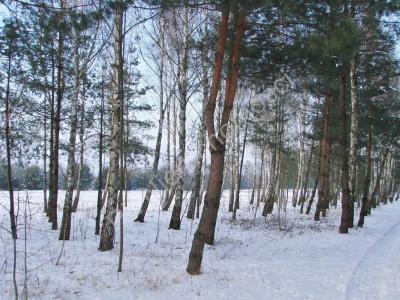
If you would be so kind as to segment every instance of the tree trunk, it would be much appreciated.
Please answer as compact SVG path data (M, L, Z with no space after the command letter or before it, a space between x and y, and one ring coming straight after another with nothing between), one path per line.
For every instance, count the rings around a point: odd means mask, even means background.
M263 209L262 216L266 217L268 213L268 206L270 206L269 202L273 202L275 201L274 197L275 187L275 179L277 160L276 161L277 153L277 143L272 147L271 162L270 175L268 179L268 194L266 199L265 200Z
M194 185L191 196L188 210L187 214L187 218L194 219L195 211L197 206L197 219L199 216L200 203L202 199L202 184L205 182L202 180L203 174L203 159L206 146L206 119L209 84L208 74L209 72L208 56L210 48L209 46L208 23L208 10L206 10L205 30L204 43L201 53L202 71L202 86L203 90L202 108L202 112L199 131L198 144L196 163L194 174Z
M124 197L125 177L124 156L126 155L124 141L125 141L124 132L124 94L123 77L122 78L119 89L120 99L120 121L119 144L119 160L119 189L118 204L120 227L120 240L118 267L117 271L122 272L123 253L124 245L124 228L123 224L124 208ZM123 63L124 55L124 45L122 41L121 49L121 59ZM125 25L124 24L122 28L123 35L125 32ZM123 64L122 65L121 70L122 68L121 74L123 75Z
M47 194L47 104L47 100L45 95L44 100L44 117L43 124L44 134L43 143L44 147L43 152L43 195L44 213L47 213L48 209Z
M177 166L176 153L176 136L177 130L176 103L176 98L174 94L173 98L172 109L172 117L173 121L172 128L173 126L172 140L173 152L172 150L173 156L173 171L168 173L168 197L165 198L165 201L163 207L163 211L168 211L169 208L173 200L175 195L176 185L176 170Z
M52 230L58 230L57 209L58 192L59 166L59 140L60 128L61 114L62 102L64 94L65 87L64 74L64 34L62 30L60 30L58 35L57 64L57 79L56 102L56 108L54 113L53 124L53 150L52 148L53 156L53 160L51 174L52 186L50 198L51 208L51 214ZM62 9L61 19L65 18L64 17L65 11L65 0L61 0L61 11Z
M230 151L228 151L230 160L230 184L229 203L228 212L233 212L234 198L236 179L235 181L236 173L236 169L235 171L236 163L236 158L235 160L236 154L236 148L235 144L237 141L235 137L236 125L235 121L231 121L228 130L230 138Z
M321 148L322 155L320 167L320 176L318 192L318 200L314 217L314 221L320 221L320 215L322 209L323 211L324 200L325 194L329 183L327 179L328 175L327 173L328 169L327 167L328 163L328 136L330 116L331 112L332 100L332 96L327 96L325 102L325 106L323 131L323 135L322 139Z
M297 117L298 125L298 145L299 149L298 164L298 170L296 187L294 191L292 202L293 207L296 207L298 202L299 193L300 191L300 198L303 185L304 177L303 179L304 169L304 132L303 134L305 123L303 109L304 108L300 105L298 113L298 119Z
M301 194L299 201L300 205L300 214L304 213L303 212L304 206L306 199L306 194L308 190L308 186L309 178L311 167L313 157L315 140L315 136L313 134L310 150L310 155L307 164L306 174L305 181Z
M179 139L179 148L176 177L176 190L175 201L169 226L169 229L178 230L180 229L181 221L181 214L183 198L183 191L185 167L186 133L186 112L188 85L189 48L189 23L188 8L185 6L185 12L184 30L185 38L183 48L183 54L182 63L178 70L179 73L178 78L179 102L179 129L178 133Z
M256 185L257 179L257 154L255 151L254 156L254 162L253 179L253 183L252 190L250 198L250 205L253 205L255 196Z
M235 33L232 48L229 59L230 72L228 74L225 96L224 107L221 118L219 133L217 137L215 133L214 117L216 102L221 75L224 53L228 30L229 11L224 10L221 15L221 19L218 39L213 78L208 106L207 117L207 127L210 144L211 162L211 166L209 180L204 202L204 206L198 228L195 233L189 257L187 272L192 275L199 274L202 260L204 244L214 244L214 239L215 229L220 201L225 151L226 128L230 115L232 109L236 91L239 68L240 54L240 47L246 24L245 16L241 15L238 21L233 23L236 25L234 29ZM233 16L236 20L237 15Z
M250 111L251 100L250 98L249 103L248 111L246 119L244 135L243 140L243 148L241 154L240 164L239 168L239 172L237 180L237 188L235 198L235 202L232 219L236 221L236 212L239 207L241 183L242 172L245 152L247 139L248 127ZM237 138L239 144L239 135ZM238 157L239 155L239 148L238 150Z
M154 159L152 168L152 172L150 176L149 183L146 190L145 197L138 215L134 222L139 222L143 223L153 190L156 184L155 182L157 175L161 149L162 135L164 123L165 108L164 107L164 90L163 86L164 76L164 58L165 54L164 47L164 24L161 16L161 22L162 22L159 39L160 55L159 83L160 88L159 101L160 106L159 111L160 115L159 120L157 137L155 150L154 155Z
M307 207L306 212L307 215L310 214L312 206L316 193L319 183L321 170L322 156L322 141L320 141L319 152L316 176L315 178L314 185Z
M376 208L376 197L379 191L380 187L380 183L384 167L389 150L388 148L386 149L385 149L383 154L382 157L381 162L376 178L376 180L372 195L371 196L370 201L368 204L368 212L370 215L371 211L371 208Z
M367 210L368 194L370 186L371 178L372 155L372 125L371 116L369 116L368 121L368 139L366 153L366 171L364 181L362 197L360 214L358 222L358 227L363 227L364 223L364 219L367 214Z
M357 102L357 71L356 60L354 57L351 62L350 75L350 80L351 102L351 119L350 142L350 187L353 206L356 200L357 161L357 137L358 125Z
M342 206L342 212L340 228L339 229L339 233L348 233L348 229L352 227L353 221L353 213L351 208L351 204L349 184L349 170L348 157L349 155L347 141L348 136L347 129L346 101L346 80L345 75L341 74L339 77L339 120L341 124L341 134L340 138L341 156L341 172Z
M202 173L202 178L201 182L200 195L197 202L196 217L197 218L201 217L200 216L200 208L202 201L204 193L205 187L205 183L206 173L205 169L206 169L207 158L206 153L207 155L207 151L206 147L207 143L206 136L204 136L205 143L204 147L204 157Z
M11 233L13 240L17 239L17 230L15 217L14 204L14 198L12 178L12 174L11 151L11 144L10 121L10 116L11 112L10 107L10 91L11 69L11 53L8 54L7 81L5 108L5 118L6 122L5 127L6 151L7 159L7 180L9 195L9 210Z
M191 196L188 209L187 216L188 219L194 219L196 204L198 208L201 199L201 191L202 177L203 159L206 141L206 135L205 137L206 127L205 119L206 111L206 106L207 108L206 102L208 95L208 88L203 90L203 102L202 117L199 132L199 142L197 152L196 165L194 173L194 185ZM206 80L208 81L208 77Z
M114 52L115 56L113 66L113 82L112 109L112 124L110 142L109 159L110 157L109 170L109 176L107 188L108 192L106 211L103 219L103 223L101 229L101 234L99 250L104 251L113 249L114 245L113 245L115 233L115 220L118 201L119 183L119 160L120 148L121 122L123 77L123 58L122 54L123 42L123 16L124 10L122 5L117 5L115 9L114 30Z
M331 194L330 183L331 163L331 158L332 146L331 142L328 137L328 139L326 147L326 160L325 169L326 167L325 174L325 187L322 204L322 208L321 213L322 211L322 217L326 217L326 212L329 208L330 200L330 192Z
M261 163L259 179L257 192L256 207L256 212L258 208L261 200L261 198L265 198L265 188L263 187L264 183L264 181L268 180L266 178L264 179L264 173L266 173L265 170L266 169L265 164L265 145L262 145L261 148ZM265 204L265 199L263 199L263 200ZM263 196L260 195L263 193Z
M100 123L99 146L99 159L98 164L99 168L98 179L97 202L96 224L95 227L95 235L99 235L100 231L100 220L101 210L103 206L104 202L102 200L103 175L103 132L104 110L104 79L102 76L101 87L101 98L100 119Z
M167 148L166 153L167 151L166 159L167 169L164 180L166 181L166 189L164 198L163 209L164 211L164 206L169 200L170 196L171 182L171 152L170 148L171 130L170 109L171 103L170 105L170 101L168 101L167 106Z
M62 223L59 238L59 240L69 240L70 238L72 202L74 183L75 159L76 136L77 126L77 114L79 93L80 81L79 44L78 46L78 34L75 26L72 26L73 44L73 67L74 73L73 94L71 100L71 112L70 117L71 119L68 152L67 177L67 185L65 197L63 210Z
M76 212L79 203L81 187L82 172L84 161L84 145L85 147L84 140L84 129L85 101L85 88L83 88L82 101L81 111L80 122L80 131L79 135L80 139L80 160L78 172L78 176L76 184L76 192L72 208L72 212Z
M50 129L49 152L49 181L48 183L49 187L48 208L47 210L48 222L51 222L52 218L52 194L54 193L53 182L53 173L54 151L54 121L53 123L55 112L55 89L56 91L55 82L55 57L54 42L52 42L52 50L51 75L52 79L51 86L51 94L49 106L50 112Z

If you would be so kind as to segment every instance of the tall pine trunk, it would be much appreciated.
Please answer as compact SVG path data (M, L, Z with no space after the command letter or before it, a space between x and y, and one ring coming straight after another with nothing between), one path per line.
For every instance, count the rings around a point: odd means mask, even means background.
M342 210L341 221L339 229L339 233L348 233L348 229L352 227L353 219L353 212L351 206L350 192L349 183L349 169L348 158L349 156L347 140L348 139L347 126L346 101L346 79L345 75L341 74L339 76L339 119L341 127L340 143L341 153L341 174L342 206Z
M324 199L326 196L328 181L328 173L327 175L328 169L328 137L330 116L331 112L332 100L332 96L327 96L325 102L324 116L323 127L323 134L321 148L322 155L321 159L320 168L320 176L318 192L318 199L315 213L314 218L315 222L320 220L320 214L323 209L324 203Z
M237 21L238 14L234 14L234 36L229 61L230 70L228 74L223 110L220 123L218 136L216 136L214 121L214 116L219 85L221 79L221 75L224 53L228 30L229 12L225 10L221 13L221 18L213 78L208 106L207 119L207 127L210 144L211 162L211 167L207 190L205 197L203 209L198 228L195 233L189 257L187 272L192 275L199 274L202 260L204 244L214 244L215 229L220 201L223 178L226 134L226 129L230 116L236 92L239 69L240 53L241 42L244 34L246 23L245 15L240 15Z

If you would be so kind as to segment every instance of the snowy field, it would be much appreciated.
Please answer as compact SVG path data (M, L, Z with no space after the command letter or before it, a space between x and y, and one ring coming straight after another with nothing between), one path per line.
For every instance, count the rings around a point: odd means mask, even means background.
M124 214L124 229L125 237L123 271L117 274L119 246L119 234L113 251L101 252L97 250L99 239L94 233L97 192L82 192L78 212L73 214L71 240L66 242L62 252L62 242L58 241L59 231L52 231L42 212L42 192L32 190L29 194L30 204L27 208L26 229L28 299L267 299L400 299L400 202L376 208L371 217L367 217L365 228L351 230L348 235L337 234L341 209L331 209L327 217L320 222L314 222L311 216L301 215L289 205L286 212L275 212L265 220L260 216L261 208L254 220L254 209L248 206L249 192L241 192L241 207L237 222L233 223L227 211L228 192L224 193L218 220L215 245L205 247L201 276L190 276L185 271L193 234L197 226L197 221L188 221L184 216L181 231L167 230L171 211L159 213L160 192L154 192L144 224L133 222L139 209L143 195L142 191L128 192L128 205ZM4 207L8 193L1 191L0 223L0 299L13 299L12 267L13 245L10 235L4 228L9 228L9 216ZM17 278L20 296L24 285L24 229L25 195L21 193L18 222L19 226ZM62 202L59 206L59 223L62 216ZM60 191L59 200L63 201L64 193ZM118 231L119 220L117 215L116 227ZM61 252L60 263L55 264Z

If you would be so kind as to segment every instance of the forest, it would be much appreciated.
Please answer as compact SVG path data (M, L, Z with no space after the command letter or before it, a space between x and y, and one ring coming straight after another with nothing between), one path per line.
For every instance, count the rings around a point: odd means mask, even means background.
M0 0L0 299L169 299L179 297L186 299L400 299L400 44L400 2L393 0L247 0Z

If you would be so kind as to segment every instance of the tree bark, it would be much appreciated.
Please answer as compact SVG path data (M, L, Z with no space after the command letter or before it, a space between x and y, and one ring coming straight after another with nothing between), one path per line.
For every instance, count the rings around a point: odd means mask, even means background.
M49 187L48 208L47 210L48 222L51 222L52 216L52 194L54 193L53 182L53 173L54 151L54 121L53 123L55 112L55 89L56 91L55 82L55 59L54 40L52 43L52 49L51 72L51 96L49 100L50 120L50 128L49 151L49 181L48 183Z
M69 141L68 151L67 178L67 186L64 203L62 221L59 240L69 240L70 238L72 202L74 183L75 159L76 136L77 128L77 115L80 81L80 72L78 36L78 33L74 25L72 26L73 44L73 66L74 74L73 93L71 101L71 109L70 120L71 118Z
M228 212L233 212L234 198L236 179L236 169L235 171L236 165L236 146L235 144L237 141L235 137L236 125L235 121L231 121L228 130L228 136L230 137L230 141L229 146L228 153L230 153L229 157L230 177L230 186L229 201Z
M160 88L159 99L159 111L160 115L159 120L157 137L153 164L149 182L141 208L135 222L139 222L143 223L153 190L155 187L155 182L158 170L158 166L160 157L162 137L164 121L165 110L164 105L164 86L163 88L164 80L164 59L165 55L164 42L164 24L161 16L161 22L162 22L159 39L160 55L159 83Z
M184 176L185 170L186 134L186 111L188 87L188 77L189 55L189 23L188 8L185 7L184 35L185 35L183 47L183 54L182 63L178 70L179 73L178 78L179 102L179 127L178 136L179 148L176 177L176 190L175 201L169 226L169 229L178 230L180 229L181 221L181 216L183 197Z
M257 154L255 151L254 156L254 162L253 179L253 183L252 190L250 198L250 205L253 205L255 196L256 185L257 179Z
M368 139L366 153L366 171L364 181L362 198L361 203L361 207L360 214L358 222L358 227L363 227L364 223L364 219L367 214L367 210L368 194L370 186L371 181L371 177L372 155L372 125L371 116L369 116L368 121Z
M208 22L208 9L206 12L204 43L201 52L202 74L202 90L203 94L202 105L202 111L199 132L196 165L194 173L194 185L191 196L188 210L187 214L187 218L194 219L195 211L197 207L197 218L199 217L200 203L202 199L202 185L204 181L202 177L203 177L203 159L206 146L206 118L209 86L209 82L208 75L209 71L208 54L210 49L209 45Z
M310 155L307 164L306 174L305 181L301 194L299 201L300 205L300 214L302 214L304 209L304 205L306 201L306 194L308 190L309 175L310 175L311 166L314 152L315 137L313 134L310 150Z
M44 98L44 115L43 124L44 134L43 143L44 147L43 152L43 195L44 213L47 213L48 209L47 192L47 104L46 106L47 102L46 94Z
M96 226L95 224L95 235L99 235L100 231L100 218L102 208L104 203L102 200L103 177L103 132L104 110L104 79L102 75L101 88L101 99L100 118L100 122L99 145L99 158L98 163L99 169L98 178L97 201Z
M76 212L79 203L81 187L82 173L84 161L84 148L85 144L84 135L84 131L85 103L85 86L83 89L82 98L82 102L80 120L80 131L79 135L80 139L80 153L79 151L80 160L78 172L78 176L76 184L76 192L72 207L72 212Z
M61 112L62 104L64 93L65 88L64 71L64 33L62 29L60 29L58 35L57 63L57 79L56 102L56 108L53 117L53 148L52 150L53 154L52 158L53 160L51 174L52 186L50 198L51 206L51 214L52 230L58 230L57 209L58 194L59 164L59 136L60 132ZM65 15L65 0L61 0L61 21Z
M115 9L114 26L114 51L113 76L112 115L112 124L110 142L109 159L110 157L109 170L109 176L107 188L108 192L106 211L103 219L103 223L101 229L101 234L99 250L104 251L113 249L114 245L113 245L115 233L115 220L118 201L119 187L119 158L120 152L121 118L122 105L123 71L123 58L122 54L123 42L123 16L124 10L122 5L117 5Z
M173 129L172 136L172 141L173 151L172 149L173 157L173 172L169 171L168 176L168 184L167 182L168 188L168 197L165 198L165 201L163 207L163 211L168 211L169 208L175 196L176 184L176 170L177 166L176 151L176 140L177 130L176 103L176 98L174 94L172 104L172 124Z
M350 182L352 202L354 206L356 199L356 194L357 172L357 138L358 124L357 103L358 99L357 94L357 71L356 60L354 57L351 62L350 75L350 80L351 102L351 119L350 142Z
M196 206L198 207L201 200L202 171L203 167L203 160L206 141L206 135L205 137L206 129L206 125L205 120L208 95L208 77L206 72L203 77L203 103L202 114L199 132L197 155L196 161L196 165L194 173L194 185L191 196L188 209L187 216L188 219L194 219L194 217Z
M221 17L216 56L207 114L207 127L210 146L211 160L211 166L209 180L204 202L204 206L198 228L195 233L189 257L187 272L192 275L199 274L202 260L204 244L214 244L214 236L216 223L220 201L225 152L226 126L229 120L236 92L240 58L240 47L246 24L246 20L244 15L240 15L238 22L234 22L235 26L234 30L235 32L232 50L230 54L229 61L230 71L228 75L225 96L224 107L221 118L219 134L216 137L214 121L214 116L219 85L220 81L225 47L228 31L229 11L224 10ZM237 15L233 16L236 20Z
M321 148L322 155L320 167L320 176L318 192L318 200L314 217L314 221L320 221L320 214L323 209L325 193L327 192L327 186L329 183L327 179L328 175L328 166L327 168L328 162L328 134L329 128L330 114L332 103L332 96L327 96L325 102L325 106L323 131L323 135L322 139Z
M11 142L10 117L11 113L10 106L10 91L11 69L11 62L12 58L11 54L11 50L9 49L7 69L7 84L6 88L5 111L5 118L6 122L5 127L6 150L7 160L7 181L9 196L9 210L11 233L12 237L15 241L17 238L17 230L15 217L14 202L14 196L12 178L12 173L11 150Z
M377 173L375 185L371 196L368 205L368 214L372 213L371 212L371 208L376 208L376 203L377 205L376 198L380 188L380 183L384 167L389 150L389 148L386 149L385 149L383 154L382 156L381 163L379 169Z
M303 179L304 169L304 132L303 134L305 123L303 109L302 105L300 105L298 113L298 119L297 117L298 125L298 146L299 150L298 163L298 170L296 187L294 191L293 196L292 203L293 207L296 207L298 203L299 191L300 193L300 198L303 185L304 177Z
M240 195L241 183L242 171L243 167L244 157L246 147L247 139L248 127L250 111L251 100L250 98L249 104L248 111L246 119L243 141L243 148L241 154L240 164L239 169L239 173L237 179L237 188L235 198L235 203L232 218L234 220L236 220L236 213L239 208ZM239 142L239 135L238 138L238 144ZM239 152L239 148L238 151ZM238 154L239 157L239 153Z
M339 233L348 233L348 229L352 227L353 219L353 213L351 208L351 204L349 182L349 171L348 156L349 156L347 140L348 136L347 129L346 99L345 94L346 90L346 79L345 75L341 74L339 76L339 109L341 128L340 144L341 150L341 168L342 174L341 174L342 204L342 210L341 223L339 229Z

